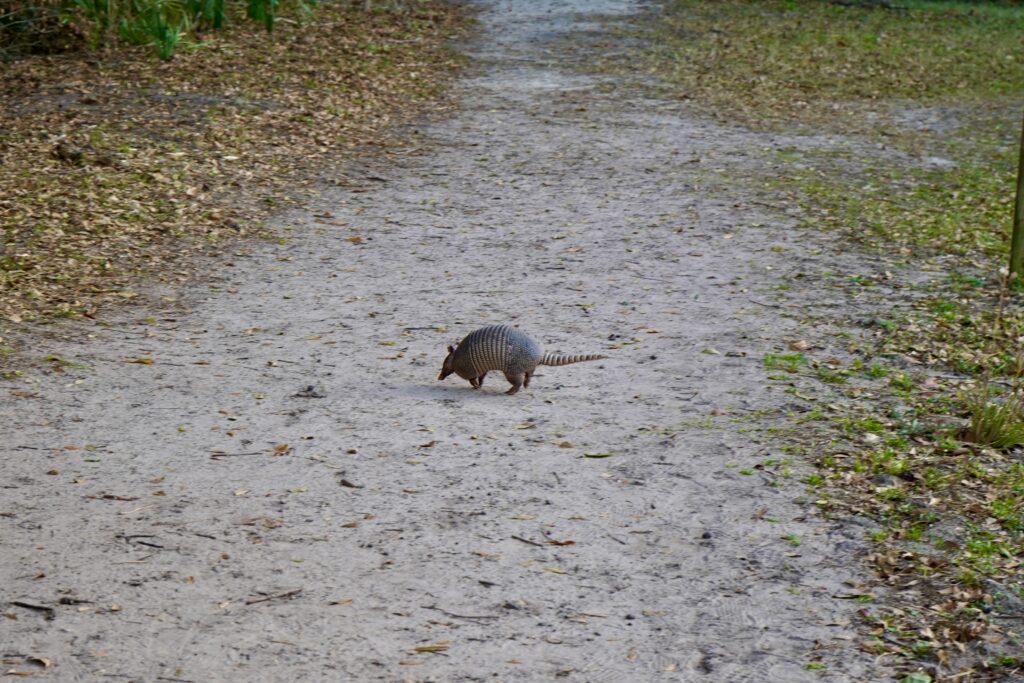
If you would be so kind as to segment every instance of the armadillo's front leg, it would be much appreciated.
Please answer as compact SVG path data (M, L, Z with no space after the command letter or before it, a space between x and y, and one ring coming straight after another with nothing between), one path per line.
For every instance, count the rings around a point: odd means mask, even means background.
M525 381L525 374L512 374L506 372L505 375L506 379L513 385L505 394L516 394Z

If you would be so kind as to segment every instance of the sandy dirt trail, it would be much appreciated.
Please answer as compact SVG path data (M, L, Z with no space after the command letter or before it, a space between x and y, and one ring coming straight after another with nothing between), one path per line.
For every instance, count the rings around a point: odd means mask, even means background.
M606 19L626 18L641 7L625 0L574 2L482 2L482 36L467 48L475 64L457 87L458 112L405 131L403 153L346 167L313 207L281 217L285 244L256 247L214 264L210 282L147 311L118 314L99 327L57 326L30 352L35 360L52 354L72 363L54 373L52 360L2 386L3 480L0 484L0 580L5 615L0 626L4 670L34 671L39 679L70 681L770 681L873 680L883 675L857 646L852 594L863 526L837 531L794 502L803 487L753 465L781 455L763 435L764 417L785 410L789 396L766 380L762 357L798 332L759 297L813 259L787 225L736 199L697 189L696 175L773 141L689 117L684 109L570 68L615 41L601 35ZM530 330L551 351L607 353L609 360L540 370L529 389L507 397L504 379L492 373L481 392L456 379L436 380L446 344L485 324L504 322Z

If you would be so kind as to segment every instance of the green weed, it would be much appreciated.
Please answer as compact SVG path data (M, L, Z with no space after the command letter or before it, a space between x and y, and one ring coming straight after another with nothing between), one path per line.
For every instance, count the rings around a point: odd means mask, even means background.
M807 365L808 360L804 354L800 353L779 354L767 353L764 357L763 362L766 370L783 370L787 372L794 373L798 371L800 367Z
M970 425L966 438L976 443L1000 449L1005 449L1024 444L1024 396L1018 391L1012 391L1000 396L995 395L991 386L987 384L967 398L967 405L970 415Z

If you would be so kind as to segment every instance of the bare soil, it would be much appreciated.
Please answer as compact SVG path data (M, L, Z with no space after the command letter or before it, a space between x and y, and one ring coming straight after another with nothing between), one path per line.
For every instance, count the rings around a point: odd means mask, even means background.
M856 646L864 525L829 525L802 499L799 462L787 478L769 428L793 398L766 380L762 357L800 335L799 324L765 294L799 273L845 267L822 246L755 202L757 189L706 181L721 167L760 163L750 150L794 144L825 145L723 127L608 78L573 69L619 44L605 31L641 9L634 1L481 3L481 36L466 48L477 66L456 87L460 111L401 131L407 145L396 153L354 161L325 183L316 205L280 217L281 244L245 247L209 266L209 281L186 291L153 290L149 309L110 314L100 325L21 328L26 376L2 383L3 479L0 483L0 579L4 604L0 638L4 667L48 680L223 681L865 681L887 679L887 671ZM531 331L550 351L607 353L609 360L540 370L528 389L509 397L499 376L475 392L463 381L436 379L445 346L481 325L501 322Z

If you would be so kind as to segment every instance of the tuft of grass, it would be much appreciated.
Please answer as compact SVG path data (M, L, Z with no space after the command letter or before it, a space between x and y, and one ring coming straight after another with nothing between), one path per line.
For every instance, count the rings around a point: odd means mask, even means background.
M970 416L970 424L966 437L970 441L981 445L1003 450L1024 444L1024 395L1017 391L1012 391L1003 396L994 396L991 384L985 383L982 388L976 391L967 399L966 403Z
M888 374L888 369L878 364L873 364L864 371L866 377L874 379L885 378Z
M801 353L775 354L768 353L764 357L763 362L766 370L782 370L792 373L798 372L799 368L807 364L807 358Z

